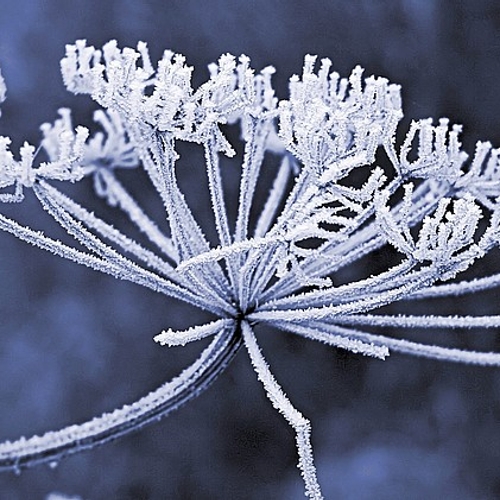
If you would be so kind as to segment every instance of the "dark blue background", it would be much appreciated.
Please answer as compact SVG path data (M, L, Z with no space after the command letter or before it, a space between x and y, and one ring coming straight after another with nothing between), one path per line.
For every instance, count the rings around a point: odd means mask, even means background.
M63 88L58 65L66 44L83 37L98 47L113 37L123 46L146 40L155 59L165 47L185 54L198 71L195 79L204 80L206 65L225 52L249 54L256 69L272 63L278 70L275 80L280 96L285 96L287 77L300 70L304 53L331 57L337 70L346 76L357 63L402 85L407 119L446 116L465 125L464 142L471 152L476 139L488 139L500 146L500 99L497 87L500 75L500 6L495 0L295 1L278 0L174 1L122 1L0 0L0 64L9 89L0 124L0 134L11 135L17 146L25 139L37 143L39 123L55 119L57 107L72 106L81 121L89 120L93 106L88 98L71 96ZM319 476L327 498L374 499L498 498L500 494L499 370L466 367L394 355L386 362L357 357L287 335L262 331L259 337L275 374L297 407L312 420ZM8 235L0 234L0 440L41 432L84 420L136 399L169 378L195 358L202 344L169 351L156 346L151 338L164 327L183 328L203 319L195 310L129 284L119 282L31 248ZM293 432L270 406L243 351L221 379L196 401L160 423L103 448L65 460L55 469L44 466L17 475L0 475L0 499L41 499L54 490L88 499L302 499L302 485L296 464ZM488 349L495 348L494 331L467 334L451 333L442 340L458 338L458 345ZM498 295L490 292L489 297L457 302L458 312L498 312ZM39 207L29 198L24 205L3 210L37 226L46 224Z

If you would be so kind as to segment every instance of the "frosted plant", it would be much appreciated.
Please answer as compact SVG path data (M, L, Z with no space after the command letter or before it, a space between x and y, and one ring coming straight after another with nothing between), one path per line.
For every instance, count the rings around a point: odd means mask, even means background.
M254 73L246 56L225 55L209 68L209 80L195 90L191 84L191 72L183 56L166 51L155 68L151 63L145 43L121 50L113 40L98 51L81 40L68 46L61 64L64 83L71 92L90 95L103 109L94 115L102 131L90 137L86 128L73 126L69 110L61 110L56 123L43 125L40 149L25 143L17 156L9 150L10 139L0 138L0 202L21 202L29 187L44 208L75 240L74 247L0 215L0 228L22 240L85 266L138 284L210 312L214 320L182 331L164 330L153 339L163 346L177 346L210 336L214 338L191 367L139 401L82 424L0 445L0 469L19 470L37 463L58 461L62 457L110 441L165 415L199 394L223 371L240 347L244 346L270 401L296 432L298 460L308 498L322 498L313 459L310 422L293 406L272 374L255 338L255 326L265 324L359 354L385 359L391 351L456 362L499 366L500 354L429 345L377 333L375 328L488 328L500 326L500 316L401 315L383 307L400 302L468 294L500 285L500 273L467 281L458 275L499 244L500 151L480 142L471 161L461 147L459 126L425 120L412 123L402 143L394 140L402 113L399 87L382 78L366 77L358 66L346 80L331 70L331 62L306 55L302 75L290 78L288 99L278 101L271 83L273 67ZM204 151L207 185L218 243L209 243L178 185L178 142L193 143ZM96 194L126 216L145 236L141 244L75 201L59 188L62 182L73 183L91 176ZM120 180L120 169L143 168L163 204L168 231L150 217ZM389 269L339 284L342 269L355 265L361 273L361 259L388 245L399 257ZM239 198L233 219L226 209L223 155L241 160ZM264 169L274 177L265 200L256 195ZM239 143L232 133L237 128L244 152L237 154ZM36 161L38 150L45 151L47 162ZM0 98L5 98L5 86L0 80Z

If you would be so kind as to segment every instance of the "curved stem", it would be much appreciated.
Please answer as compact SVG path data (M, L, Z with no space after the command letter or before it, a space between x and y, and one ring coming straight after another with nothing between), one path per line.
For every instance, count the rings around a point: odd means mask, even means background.
M263 385L267 396L273 405L283 416L296 433L296 442L299 458L298 466L301 471L304 482L306 496L314 500L323 500L320 486L317 480L311 441L311 426L310 421L301 414L292 404L274 377L261 351L251 327L246 321L242 321L242 334L244 343L258 378Z
M65 457L85 450L89 450L137 430L164 417L184 404L200 395L226 368L242 345L241 333L233 324L218 334L195 362L178 376L136 402L78 425L72 425L57 431L52 431L40 436L34 436L28 439L21 438L13 442L7 441L0 444L0 471L11 470L18 473L23 469L42 463L56 463Z

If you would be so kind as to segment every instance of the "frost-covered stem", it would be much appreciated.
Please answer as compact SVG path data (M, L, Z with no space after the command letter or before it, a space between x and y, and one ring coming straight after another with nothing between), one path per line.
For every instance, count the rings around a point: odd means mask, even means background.
M284 276L265 292L264 290L274 273L278 256L272 247L267 252L267 259L261 259L265 264L258 264L255 274L255 279L252 285L252 300L266 301L270 298L277 298L294 292L304 286L298 276L292 272ZM325 242L312 257L306 259L301 263L301 267L307 277L325 277L348 263L347 259L343 260L341 255L336 259L327 253L333 248L337 253L339 245L345 245L346 242L340 243L336 240ZM315 184L313 168L309 166L303 168L288 198L284 209L275 225L270 229L269 234L279 234L284 231L296 213L297 207L302 205L301 198L305 194L310 183ZM346 233L348 243L352 238L361 239L359 235L365 230L358 231L359 227L373 214L374 208L372 203L363 213L356 217L356 223L350 233ZM399 181L395 181L387 189L396 190ZM367 235L368 240L378 233L372 229ZM362 242L358 245L352 245L358 253L362 247ZM357 260L358 256L353 254L351 260Z
M158 249L174 262L179 261L175 249L170 238L162 233L154 221L149 218L133 198L111 172L104 168L101 168L98 174L106 184L107 193L115 200L117 206L125 212L138 229L146 235L150 241L156 245Z
M219 247L211 249L194 257L181 262L176 269L181 272L202 266L208 265L214 262L236 256L249 251L262 249L276 242L276 238L271 236L263 236L265 237L249 239L241 242L236 242L224 247Z
M239 192L238 214L236 222L235 237L236 242L244 241L248 236L250 213L253 201L258 178L264 157L266 138L269 132L269 121L250 117L250 125L247 131L248 136L246 140L243 160ZM239 255L239 262L241 271L239 275L237 290L240 304L243 309L247 308L249 291L250 288L249 283L250 278L247 274L248 268L243 267L245 260L243 255Z
M326 242L320 250L323 259L313 258L307 258L302 265L306 273L315 275L328 271L328 264L330 257L334 257L340 254L345 256L349 254L350 258L345 260L347 265L384 245L386 240L380 237L380 229L377 223L372 223L367 227L352 233L348 240L339 244L334 242ZM425 181L413 192L412 208L407 223L410 228L417 224L434 210L438 204L440 199L446 196L450 190L448 183L437 184ZM402 179L397 177L386 190L390 197L401 185ZM375 213L374 206L372 203L358 223L358 227ZM396 221L400 221L401 204L397 204L391 211L394 215Z
M240 291L240 299L242 304L245 304L245 307L251 304L255 304L261 282L254 279L255 274L259 266L262 253L258 248L254 248L248 255L246 260L241 270L242 280ZM276 252L270 256L270 260L275 264L273 270L276 266L276 261L279 254L279 245L277 245L276 239L274 237L273 241L262 251L267 252L270 247L274 248Z
M249 320L254 321L271 321L277 319L287 321L292 321L302 323L313 320L324 319L334 320L339 317L350 314L363 313L387 305L400 299L412 291L433 283L438 279L437 273L431 269L425 269L413 277L413 279L397 287L381 292L373 292L355 299L343 304L317 307L286 309L278 309L268 304L263 305L254 312L248 316Z
M16 222L0 214L0 229L12 234L19 239L39 248L46 250L53 254L111 276L138 284L152 290L191 304L216 314L220 313L224 314L222 310L214 306L212 302L181 287L135 265L122 266L91 254L81 251L45 236L42 232L33 230L27 227L22 226Z
M495 288L500 286L500 274L494 274L494 275L481 278L477 278L469 281L462 281L455 283L437 285L432 287L417 291L404 298L404 300L414 300L441 297L458 296L470 293L474 293L490 289Z
M115 250L107 245L92 233L83 227L82 223L95 230L111 241L117 243L123 250L133 253L148 266L174 282L176 286L190 294L199 301L199 287L185 279L185 277L176 272L170 265L151 252L145 249L96 217L46 183L42 183L33 187L35 192L45 210L74 238L89 249L108 261L131 271L134 267L139 270L147 271L128 260ZM218 296L209 288L205 288L206 292L202 299L214 310L225 311L229 314L234 313L234 308Z
M268 298L264 298L266 295L265 289L275 273L279 259L283 258L283 253L278 251L279 247L276 243L266 249L267 257L267 266L262 266L259 254L255 253L252 253L246 263L246 267L253 269L253 280L251 281L250 292L250 301L255 302L257 301L261 303L269 300ZM280 281L289 277L289 273L279 280Z
M328 270L321 270L324 272L310 272L307 265L310 261L307 257L301 265L304 273L310 276L324 276L332 274L385 245L387 241L377 233L377 227L373 224L368 227L363 229L356 234L344 242L338 243L330 249L327 254L320 254L321 260L326 260L328 263ZM267 289L262 291L258 301L261 303L293 295L304 286L297 281L297 277L292 273L288 273L276 283ZM268 276L260 278L264 286L268 283L274 270L268 268ZM315 261L320 260L316 254ZM275 254L274 258L276 261L277 257Z
M259 120L255 118L251 118L251 124L247 132L248 136L246 140L241 175L239 197L238 211L235 234L235 241L242 241L247 238L248 230L248 225L251 207L258 178L264 155L266 138L268 133L269 120Z
M124 257L115 250L103 242L88 230L84 228L80 221L74 218L58 204L53 202L43 191L35 188L35 192L43 207L67 232L71 236L92 251L96 252L100 256L107 262L118 267L125 269L130 273L134 270L134 274L143 275L148 271ZM207 296L202 299L210 302L212 310L225 311L226 313L233 314L234 310L232 306L210 291ZM163 279L153 273L149 273L150 278L156 281ZM198 300L199 294L185 290Z
M134 147L142 163L144 169L148 175L153 186L159 195L166 210L169 205L168 193L165 188L165 184L161 180L159 167L152 158L150 149L155 146L156 140L154 134L156 133L149 127L140 127L134 123L127 127L127 133L133 142L134 143ZM171 161L175 161L175 151L171 152L174 157Z
M350 234L347 240L340 242L327 242L319 251L319 255L306 258L302 264L302 268L308 276L324 276L329 275L382 247L387 243L386 239L380 235L380 227L375 221L367 226ZM414 192L414 203L407 223L411 228L435 209L440 199L449 192L449 185L431 186L430 182L425 182ZM260 298L261 301L280 298L294 293L302 287L292 272L265 291ZM400 205L393 207L396 221L400 210ZM373 208L369 209L373 214Z
M287 184L291 172L291 168L289 156L285 154L282 160L268 197L259 217L254 233L254 237L260 237L264 236L271 226L274 219L278 211L279 206L285 196Z
M273 254L266 249L256 247L249 252L246 260L243 265L241 274L240 297L241 303L247 305L251 302L255 301L260 292L268 282L275 268L276 260L276 252ZM254 235L254 239L258 239L264 236L271 226L279 207L286 193L287 182L290 176L291 168L289 156L285 155L282 161L267 200L258 220ZM269 255L268 270L267 274L263 271L261 279L254 280L254 276L257 270L261 266L262 256L262 251ZM276 238L271 231L271 237L270 241L276 242ZM271 247L276 248L275 244Z
M276 258L277 258L274 245L261 252L250 254L248 261L252 259L257 260L257 266L252 263L247 267L254 269L253 274L254 278L251 285L252 293L250 300L255 300L255 298L261 294L267 284L274 274L276 266ZM286 201L285 206L278 219L269 231L268 235L281 235L286 227L293 214L293 207L295 203L299 204L300 197L306 190L311 173L308 169L303 168L298 176L292 189Z
M155 274L150 272L127 259L115 250L103 242L88 230L84 228L79 220L74 218L65 210L59 205L46 196L42 190L34 189L44 209L74 238L90 250L95 252L112 265L125 269L139 276L148 273L149 279L152 280L168 281ZM207 288L206 296L203 296L203 302L209 303L212 311L219 311L220 314L223 310L227 314L234 314L234 308L218 296L211 289ZM191 285L186 291L199 301L200 294L195 292L196 288ZM180 284L176 285L180 288L185 288Z
M106 223L64 194L52 186L45 182L40 182L35 188L35 192L61 207L77 220L85 224L88 228L97 232L104 238L112 242L126 252L130 253L161 274L178 283L186 287L186 283L182 283L182 278L169 263L125 235L112 226Z
M227 216L227 211L225 202L221 176L219 160L215 139L212 137L204 143L205 158L207 169L208 182L210 195L215 222L220 244L223 246L231 245L232 241Z
M368 342L355 338L353 339L346 335L334 334L330 332L326 332L316 327L312 326L277 320L267 322L268 324L287 332L292 332L308 339L318 341L337 348L348 350L354 353L372 357L384 360L389 356L389 349L383 345L376 345L372 342Z
M301 204L300 199L304 194L311 182L311 179L314 174L310 171L312 170L306 166L303 166L292 188L278 219L271 230L273 230L277 227L283 227L293 214L297 206Z
M220 244L224 247L231 245L232 241L228 220L220 169L219 159L215 139L213 135L204 145L209 189L213 214L215 219L215 224ZM235 270L234 259L228 257L226 261L230 282L234 288L238 280L235 274Z
M407 259L401 263L380 274L369 277L365 279L335 287L307 292L266 302L266 307L272 308L285 309L300 307L316 307L344 303L355 298L359 298L375 292L380 293L388 289L403 285L406 282L410 282L422 275L422 270L410 274L416 263L413 260Z
M13 442L7 441L0 444L0 471L11 470L18 472L25 468L42 463L57 462L65 457L85 450L89 450L139 429L164 417L184 404L200 395L226 368L242 345L241 334L235 330L234 325L217 335L196 361L178 376L136 402L82 424L70 426L60 430L29 438L21 438Z
M153 149L168 196L167 214L177 251L181 260L209 251L209 245L186 202L177 184L174 168L175 160L175 153L173 145L173 138L163 136L157 140L162 144L155 143ZM204 288L212 288L222 298L227 301L231 300L231 288L220 266L218 264L206 269L201 269L199 273L188 273L189 278Z
M202 252L208 246L204 237L200 229L194 221L194 218L178 186L175 171L175 165L177 158L177 154L174 148L174 139L164 133L152 147L154 147L153 151L163 187L163 189L166 194L166 211L172 234L180 260L183 260Z
M176 269L181 273L185 273L186 271L204 267L223 259L230 260L234 260L238 258L244 253L249 253L240 271L242 278L242 289L240 289L240 303L243 309L248 305L248 297L253 295L254 290L251 283L251 279L254 271L262 257L263 253L270 248L276 251L283 242L283 239L271 234L265 236L248 239L241 242L236 242L224 247L218 247L181 262ZM272 252L272 257L274 264L279 256L278 252Z
M335 323L346 325L380 326L396 328L423 328L427 329L446 328L496 328L500 327L500 315L471 316L448 316L426 315L414 316L416 315L392 315L354 314L336 318Z
M384 346L389 349L400 353L438 360L485 366L500 366L500 353L492 352L481 352L424 344L401 339L392 338L382 335L378 335L351 329L318 321L312 321L309 325L312 329L316 328L328 335L343 336L347 338L360 340L366 343L370 343L376 346ZM291 324L292 330L295 326Z
M134 122L127 129L127 133L133 142L138 155L141 161L142 165L149 177L152 184L158 193L165 207L168 205L168 194L162 181L159 168L157 164L154 160L155 156L151 149L157 145L157 133L152 127L146 126L141 127ZM175 151L171 152L176 160L176 156Z
M293 406L272 374L266 361L257 343L256 339L250 326L245 320L241 324L243 338L245 345L258 378L263 385L267 396L272 403L274 408L280 412L296 432L296 441L299 458L298 466L301 471L305 486L305 492L308 497L315 500L319 500L323 498L320 486L317 480L312 448L310 439L311 429L310 422Z

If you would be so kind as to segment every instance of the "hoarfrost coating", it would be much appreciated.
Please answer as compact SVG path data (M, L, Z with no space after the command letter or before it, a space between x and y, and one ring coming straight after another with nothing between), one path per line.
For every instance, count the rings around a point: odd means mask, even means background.
M20 239L85 266L140 285L208 311L216 319L181 331L166 330L153 337L160 345L175 346L212 336L213 340L190 368L138 401L79 425L0 445L0 469L18 470L38 463L49 462L111 440L164 416L203 391L227 366L241 346L245 346L256 373L272 403L295 431L300 467L307 497L322 498L313 458L310 422L294 407L271 372L256 340L255 327L262 323L356 353L383 359L394 351L447 361L499 366L500 353L471 351L425 344L374 333L373 327L412 328L491 328L500 326L500 316L401 315L379 309L403 301L470 294L500 285L500 273L464 281L459 275L497 246L499 238L500 200L499 151L480 141L471 160L460 146L461 128L442 119L435 124L429 119L413 122L399 145L395 137L402 114L399 86L377 77L365 78L359 66L345 79L332 70L330 60L306 55L302 74L290 77L288 99L278 100L272 87L272 66L255 73L247 56L224 55L209 67L210 79L196 89L191 86L192 69L181 55L166 51L154 68L145 43L121 50L113 40L98 51L81 40L67 47L61 66L65 86L73 93L90 95L103 109L94 114L101 131L91 136L85 127L73 127L70 110L62 109L55 123L42 125L41 147L48 161L37 162L38 149L26 142L14 155L8 137L0 137L0 202L21 203L30 188L45 210L76 241L74 247L0 214L0 227ZM178 184L178 142L192 143L203 149L207 185L218 243L210 244ZM146 239L141 244L59 190L59 182L75 182L92 177L96 195L124 214ZM120 169L143 168L165 209L155 222L120 180ZM385 270L339 285L336 274L386 246L393 247L399 258ZM239 195L235 217L227 213L221 157L225 155L240 162ZM264 169L274 169L265 201L255 194ZM230 132L238 126L243 150L240 154ZM7 91L0 75L0 101ZM161 228L166 217L169 231Z

